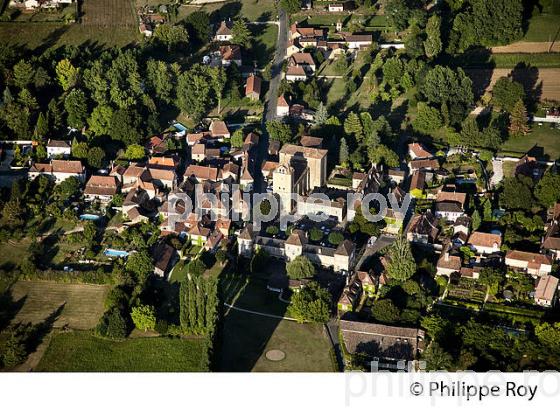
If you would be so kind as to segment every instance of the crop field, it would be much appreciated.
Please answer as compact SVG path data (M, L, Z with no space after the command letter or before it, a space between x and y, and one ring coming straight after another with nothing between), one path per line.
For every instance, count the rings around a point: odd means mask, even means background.
M19 281L12 286L11 290L14 301L23 301L23 305L15 317L13 322L25 322L37 323L42 321L60 309L59 315L54 324L55 328L67 325L74 329L91 329L97 324L104 311L104 302L109 286L103 285L93 285L60 283L33 281Z
M109 27L134 27L137 25L135 15L134 17L132 4L130 0L85 0L82 6L83 16L81 21L84 26Z
M534 68L519 70L519 75L516 74L515 78L526 86L536 86L540 88L539 95L540 99L560 100L560 68ZM500 67L499 69L469 69L465 70L474 83L475 94L482 93L482 91L490 91L497 80L501 77L508 76L513 70ZM534 82L537 84L530 84Z
M54 372L157 372L195 372L208 371L207 362L207 341L203 338L184 339L159 337L131 338L121 341L115 341L97 338L87 331L77 331L55 334L36 370Z

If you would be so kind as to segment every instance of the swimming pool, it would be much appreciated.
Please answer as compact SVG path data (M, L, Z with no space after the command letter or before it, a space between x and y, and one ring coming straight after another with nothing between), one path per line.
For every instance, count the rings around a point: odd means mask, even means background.
M130 252L122 250L110 249L109 248L104 251L104 255L109 256L121 257L126 257L130 254L128 253Z
M186 132L187 130L187 128L182 124L178 122L176 123L174 123L173 126L180 132Z
M82 214L81 216L80 214L80 219L83 220L90 220L95 221L93 220L98 220L102 217L100 215L90 214Z

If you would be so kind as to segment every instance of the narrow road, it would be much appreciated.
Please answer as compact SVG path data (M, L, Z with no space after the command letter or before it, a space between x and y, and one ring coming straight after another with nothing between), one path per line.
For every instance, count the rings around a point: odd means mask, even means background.
M269 137L266 128L266 122L276 120L276 114L278 91L281 79L282 64L285 58L288 40L288 18L287 13L281 9L279 11L279 26L277 43L271 70L271 78L268 91L265 97L262 126L262 135L259 142L259 150L255 159L255 182L254 186L255 192L264 192L263 176L261 175L262 164L266 159L268 155L268 149Z

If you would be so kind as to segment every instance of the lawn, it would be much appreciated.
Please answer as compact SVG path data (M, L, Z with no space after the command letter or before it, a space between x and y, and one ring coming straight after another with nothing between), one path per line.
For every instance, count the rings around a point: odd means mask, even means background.
M328 80L329 85L329 89L326 98L327 107L340 106L341 104L342 108L345 104L344 98L346 94L346 80L337 78L337 79Z
M252 45L250 50L248 50L250 58L256 61L258 67L264 68L273 58L278 34L278 27L272 23L267 25L249 25L249 28L252 34Z
M551 128L548 125L544 124L542 126L536 125L533 126L531 133L526 136L518 138L511 138L503 144L501 150L504 151L510 151L522 153L525 153L534 148L534 150L538 155L540 150L544 150L545 158L547 155L551 161L560 158L560 130Z
M204 11L220 19L244 17L250 21L269 21L276 20L277 14L275 0L234 0L232 1L226 1L218 3L211 3L200 6L191 4L182 6L179 10L178 19L182 19L193 12L199 10Z
M230 310L223 319L223 340L220 353L219 370L224 371L286 372L332 372L333 368L329 353L331 347L321 324L300 324L290 321L260 316L240 311ZM266 351L273 350L280 350L286 354L285 358L280 361L272 361L266 358Z
M28 238L25 238L20 241L15 241L11 239L5 242L0 242L0 268L8 270L12 270L16 266L20 265L22 261L23 261L29 258L29 252L28 248L32 241Z
M533 16L529 21L528 29L523 39L524 41L535 42L550 42L558 39L557 36L560 29L560 15L548 14L540 14L542 15Z
M29 322L36 323L41 322L61 308L54 326L59 327L66 325L74 329L91 329L97 324L105 309L104 302L110 286L104 285L74 284L37 281L18 281L12 286L11 291L14 302L22 300L23 304L16 315L14 321L25 323Z
M52 372L197 372L208 371L206 358L207 352L206 339L200 338L187 340L175 338L153 337L127 339L123 341L114 341L97 338L89 332L58 333L52 340L36 370Z

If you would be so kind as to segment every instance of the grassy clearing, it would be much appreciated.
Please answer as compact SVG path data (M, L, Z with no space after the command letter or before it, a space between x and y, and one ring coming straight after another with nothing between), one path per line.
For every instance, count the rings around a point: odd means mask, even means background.
M551 14L543 14L534 16L530 19L528 29L523 40L533 42L547 42L554 41L560 27L559 20L560 22L560 16Z
M75 329L91 329L97 324L104 311L104 301L110 286L102 285L94 285L28 281L18 281L11 288L12 297L14 301L22 301L23 305L14 318L14 322L33 323L41 322L58 309L62 307L60 314L56 320L54 327L60 327L66 325Z
M255 60L258 67L264 68L273 58L278 34L278 26L271 24L268 25L250 25L249 28L253 35L252 42L251 40L252 46L249 52L249 57Z
M523 54L493 54L490 61L494 64L496 68L513 68L521 63L542 68L549 67L560 67L560 53L532 54Z
M157 337L127 339L123 341L115 341L100 339L94 336L89 332L58 333L52 340L36 370L54 372L197 372L208 371L206 363L207 348L205 339L176 339Z
M29 258L29 252L28 248L32 241L28 238L25 238L17 242L13 240L6 241L0 243L0 268L3 268L7 270L12 270L15 266L19 266L21 262Z
M538 152L541 148L544 152L544 155L549 157L550 160L554 160L560 158L560 130L551 128L547 125L540 126L536 125L532 128L532 132L528 135L520 138L510 139L503 144L502 151L509 151L525 153L533 149Z
M316 324L300 324L285 320L280 320L232 310L225 315L224 324L223 343L221 352L220 371L287 372L329 372L333 371L329 353L330 346L327 338L323 333L323 326ZM285 359L277 362L270 361L265 357L266 351L278 348L286 354Z

